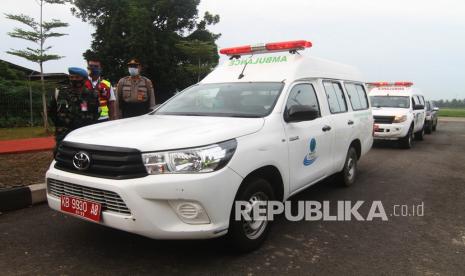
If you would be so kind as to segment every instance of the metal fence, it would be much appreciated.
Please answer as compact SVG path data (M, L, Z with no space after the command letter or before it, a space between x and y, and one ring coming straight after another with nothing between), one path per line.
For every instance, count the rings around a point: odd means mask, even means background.
M13 88L0 90L0 128L11 127L38 126L43 124L42 103L41 90L34 86L24 85L22 86L17 86ZM52 93L48 87L47 92L47 103Z

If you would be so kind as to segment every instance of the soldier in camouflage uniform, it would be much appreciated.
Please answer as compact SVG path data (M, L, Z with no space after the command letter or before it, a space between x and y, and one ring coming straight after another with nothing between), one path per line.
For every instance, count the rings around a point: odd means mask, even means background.
M78 128L96 123L100 115L98 95L94 90L88 90L84 84L88 76L87 71L81 68L73 67L68 68L69 74L70 84L61 88L57 91L50 104L48 112L55 125L55 129L56 149L68 133Z

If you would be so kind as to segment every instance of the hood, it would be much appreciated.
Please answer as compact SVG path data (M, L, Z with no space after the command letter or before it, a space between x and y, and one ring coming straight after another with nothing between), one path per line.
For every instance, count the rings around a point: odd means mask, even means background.
M143 151L155 151L203 146L235 138L256 132L261 129L264 123L264 118L240 118L218 117L194 116L149 115L148 115L138 117L101 123L77 129L66 136L65 141L88 144L107 146L133 148Z
M400 116L405 115L409 113L409 109L403 108L393 108L383 107L379 108L375 107L372 107L372 112L374 116Z

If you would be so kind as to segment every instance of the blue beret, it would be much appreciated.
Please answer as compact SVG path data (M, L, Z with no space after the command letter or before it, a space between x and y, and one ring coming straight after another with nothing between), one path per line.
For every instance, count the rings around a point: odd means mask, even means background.
M78 75L84 77L82 78L86 78L88 77L88 73L85 69L77 67L69 67L68 70L69 74L72 75Z

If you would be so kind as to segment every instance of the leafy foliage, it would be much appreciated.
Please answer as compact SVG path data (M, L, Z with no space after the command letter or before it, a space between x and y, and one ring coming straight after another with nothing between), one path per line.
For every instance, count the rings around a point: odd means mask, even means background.
M32 102L33 122L35 126L44 122L41 114L41 83L37 81L32 81L28 83L27 78L28 76L23 72L10 67L6 62L0 61L0 128L9 127L30 126L30 88L32 92ZM56 83L46 82L44 87L48 95L53 95Z
M126 64L131 58L138 58L143 66L143 74L155 82L157 100L164 100L170 97L174 91L184 88L196 82L217 65L219 59L215 42L219 35L214 34L207 30L207 26L218 23L220 19L218 15L213 15L207 12L203 18L199 18L197 7L200 0L73 0L75 7L72 11L77 16L95 26L96 30L94 34L91 49L84 53L85 58L98 56L104 67L105 77L110 79L113 83L118 81L121 77L128 75Z
M64 4L71 1L69 0L37 0L40 8L40 20L38 21L28 15L22 14L17 15L9 14L5 14L7 19L13 20L29 27L29 30L18 28L14 28L14 31L8 33L11 37L25 40L36 44L38 48L28 48L20 50L14 49L6 52L9 54L14 55L39 64L41 76L42 94L42 112L44 127L48 130L48 125L46 101L46 89L43 74L43 63L52 60L57 60L62 58L62 56L47 53L51 48L51 46L45 47L44 44L47 39L54 37L60 37L67 34L52 31L57 28L67 27L69 23L61 22L60 20L54 19L48 22L42 20L43 8L45 3L52 4Z
M7 34L13 38L17 38L32 42L37 44L38 48L35 49L28 47L22 50L13 50L7 51L7 53L24 58L30 61L38 63L43 63L47 61L61 59L61 56L53 54L46 54L47 51L51 49L51 46L43 48L44 41L52 37L60 37L67 34L54 32L52 31L56 28L67 27L68 24L55 19L49 22L38 22L33 18L23 14L16 15L10 14L6 14L6 18L19 22L29 27L29 30L18 28L13 28L15 29ZM53 0L49 0L48 2Z
M435 105L439 107L454 108L465 108L465 99L460 99L444 100L440 99L442 100L434 101Z

